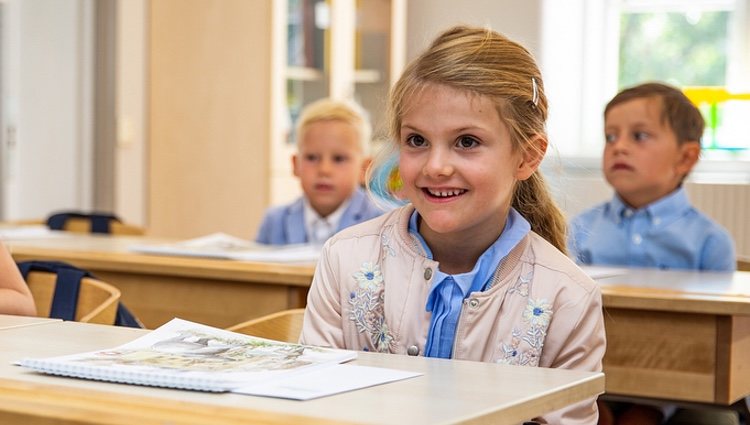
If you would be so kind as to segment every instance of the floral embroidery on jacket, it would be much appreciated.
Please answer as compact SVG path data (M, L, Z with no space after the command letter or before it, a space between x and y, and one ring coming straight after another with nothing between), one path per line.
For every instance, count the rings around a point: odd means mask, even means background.
M520 277L516 283L508 290L508 294L515 294L527 298L527 303L522 313L523 324L521 329L514 327L510 343L502 342L501 347L502 351L501 358L496 362L506 364L532 366L538 366L547 331L553 314L552 305L545 299L535 299L529 297L532 271L525 275Z
M359 332L368 334L373 345L378 352L390 352L394 341L384 317L384 290L383 277L379 265L366 261L353 276L357 283L357 288L350 295L349 301L351 308L350 320L355 323Z
M381 241L384 251L389 255L395 258L396 254L394 249L391 245L390 239L388 235L382 233L381 237Z

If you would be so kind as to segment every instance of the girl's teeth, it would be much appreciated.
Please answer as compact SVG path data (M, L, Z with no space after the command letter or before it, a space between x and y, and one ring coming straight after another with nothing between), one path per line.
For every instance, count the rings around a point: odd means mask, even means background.
M460 190L456 189L458 190L438 191L434 191L430 190L429 192L431 195L439 197L443 197L456 196L464 192L463 190Z

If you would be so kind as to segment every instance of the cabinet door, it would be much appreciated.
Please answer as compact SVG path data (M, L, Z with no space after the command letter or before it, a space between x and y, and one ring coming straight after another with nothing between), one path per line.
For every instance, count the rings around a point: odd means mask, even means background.
M355 47L354 98L368 111L373 127L373 136L376 143L387 136L387 125L385 110L389 89L400 75L404 64L404 2L397 0L357 0L355 36L356 43Z
M268 202L270 132L271 62L271 1L221 0L162 0L149 3L149 146L148 191L149 233L161 236L190 237L220 231L248 238L254 235Z

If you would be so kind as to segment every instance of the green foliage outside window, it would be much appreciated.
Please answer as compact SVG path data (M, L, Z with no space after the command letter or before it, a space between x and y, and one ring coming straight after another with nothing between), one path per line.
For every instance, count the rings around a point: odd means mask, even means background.
M725 88L729 50L729 37L728 28L731 17L731 11L705 11L701 13L664 12L630 12L621 14L618 85L620 90L647 81L661 81L679 87L709 86L721 90ZM747 115L750 110L750 102L730 100L718 102L702 103L699 106L708 124L703 139L703 147L708 150L745 151L750 147L750 143L745 136L747 132ZM744 99L745 94L739 96Z
M726 81L729 11L701 13L693 17L685 13L624 13L621 17L621 28L619 66L619 85L620 89L646 81L655 80L663 81L678 86L724 86Z

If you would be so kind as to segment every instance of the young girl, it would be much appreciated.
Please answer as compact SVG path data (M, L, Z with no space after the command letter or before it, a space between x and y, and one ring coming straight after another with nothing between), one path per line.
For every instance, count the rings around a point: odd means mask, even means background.
M35 316L36 312L36 308L30 291L23 279L16 264L4 245L0 241L0 314L5 314Z
M406 197L410 204L338 233L325 244L310 290L301 341L307 344L391 353L503 363L508 364L600 371L605 342L600 291L594 283L565 256L564 220L537 169L547 147L544 125L548 109L540 73L531 55L523 47L491 30L458 26L441 34L422 55L409 65L390 94L391 131L398 156L399 197ZM596 402L592 399L545 416L542 420L552 423L594 424L597 420Z

